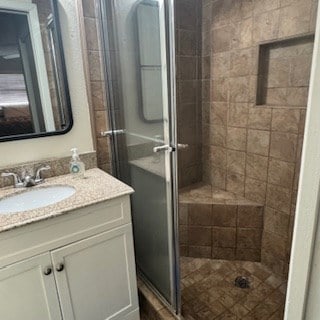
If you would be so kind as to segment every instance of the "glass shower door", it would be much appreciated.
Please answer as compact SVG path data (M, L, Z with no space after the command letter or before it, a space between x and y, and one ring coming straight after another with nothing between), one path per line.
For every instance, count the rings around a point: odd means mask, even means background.
M174 56L173 23L168 21L173 17L173 1L157 0L101 0L102 10L103 33L105 46L110 112L112 130L106 134L112 137L114 172L117 177L134 188L135 192L131 197L136 260L139 273L176 311L179 307L178 296L179 287L177 262L176 215L176 199L175 142L174 103L174 71L170 62Z

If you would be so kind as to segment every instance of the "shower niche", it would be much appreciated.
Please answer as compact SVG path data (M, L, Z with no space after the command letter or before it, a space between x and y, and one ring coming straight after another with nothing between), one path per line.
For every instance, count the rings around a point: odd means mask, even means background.
M282 107L286 106L291 107L301 107L305 108L307 104L308 91L311 67L314 38L313 34L289 38L272 42L264 43L259 46L259 60L258 73L257 94L256 105L262 105L274 107L278 106Z

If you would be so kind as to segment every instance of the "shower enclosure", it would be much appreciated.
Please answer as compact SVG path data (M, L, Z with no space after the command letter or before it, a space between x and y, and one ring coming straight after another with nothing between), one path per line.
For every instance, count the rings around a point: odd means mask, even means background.
M143 280L149 284L160 297L164 299L174 312L179 312L179 275L178 260L177 215L176 201L177 197L176 154L177 147L175 127L175 79L174 60L173 0L148 0L144 1L128 0L122 1L102 0L101 5L103 34L106 56L106 65L112 130L106 133L112 140L114 174L135 189L132 199L132 211L137 269Z
M177 312L190 319L283 319L292 238L298 188L305 121L307 111L310 74L314 53L315 29L318 0L275 1L261 0L136 0L110 1L102 0L102 15L110 106L111 134L115 175L137 190L132 199L132 207L137 265L141 276Z

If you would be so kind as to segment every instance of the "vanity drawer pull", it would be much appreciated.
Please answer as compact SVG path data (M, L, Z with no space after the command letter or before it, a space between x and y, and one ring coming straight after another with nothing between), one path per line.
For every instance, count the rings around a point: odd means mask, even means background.
M46 267L44 271L44 275L48 276L49 275L52 273L52 267L48 266L49 267Z
M64 270L64 264L63 263L59 263L58 265L57 263L56 270L56 271L60 272Z

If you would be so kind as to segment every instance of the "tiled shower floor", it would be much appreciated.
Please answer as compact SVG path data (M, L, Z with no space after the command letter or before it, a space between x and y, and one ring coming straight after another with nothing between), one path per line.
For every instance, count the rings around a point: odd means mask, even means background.
M276 276L264 266L256 262L203 259L182 257L181 262L182 313L185 320L224 319L267 320L282 320L285 300L286 284L287 282ZM237 276L245 276L249 278L250 284L250 288L244 289L239 288L234 285L234 281Z

